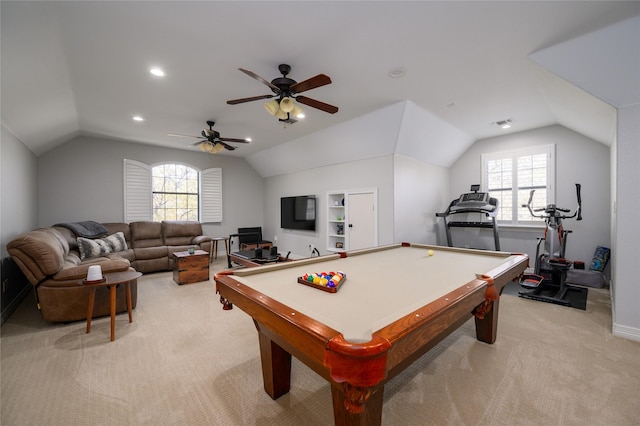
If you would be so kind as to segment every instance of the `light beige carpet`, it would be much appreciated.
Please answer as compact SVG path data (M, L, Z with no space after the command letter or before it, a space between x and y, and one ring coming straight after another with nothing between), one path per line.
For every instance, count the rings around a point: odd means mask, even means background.
M290 393L273 402L263 391L257 337L251 318L239 309L224 312L214 291L213 281L181 286L174 284L171 273L143 275L138 284L138 306L134 312L134 322L129 325L126 313L117 316L115 342L109 342L109 317L93 320L91 334L85 334L85 323L51 324L41 320L30 295L1 328L1 422L2 426L51 425L333 425L329 384L294 358ZM497 343L489 345L476 341L472 319L385 387L383 425L640 425L640 343L611 336L610 297L606 289L589 289L587 311L574 309L503 295ZM218 259L211 272L225 268L225 260Z

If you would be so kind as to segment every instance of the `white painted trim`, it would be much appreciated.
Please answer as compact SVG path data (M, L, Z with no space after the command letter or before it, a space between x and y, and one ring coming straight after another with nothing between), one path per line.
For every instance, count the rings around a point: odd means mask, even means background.
M612 329L612 335L623 338L640 342L640 328L637 328L621 325L614 323Z

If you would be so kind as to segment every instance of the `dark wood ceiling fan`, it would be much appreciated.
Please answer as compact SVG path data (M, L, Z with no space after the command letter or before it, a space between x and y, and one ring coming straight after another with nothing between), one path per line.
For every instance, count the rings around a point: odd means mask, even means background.
M184 137L201 139L201 140L190 145L190 146L194 147L206 144L210 145L213 149L218 144L226 149L232 151L236 149L235 147L228 144L225 142L234 143L249 143L249 141L245 139L227 138L220 137L220 133L212 129L216 122L210 120L206 122L210 129L203 129L201 132L201 136L186 135L182 134L169 133L168 136ZM206 151L211 151L207 149L202 149Z
M287 77L291 70L290 66L286 64L281 64L278 69L283 76L274 79L270 82L251 71L241 68L238 69L244 73L268 86L272 90L273 94L269 94L240 99L228 100L227 104L234 105L247 102L277 97L279 102L285 98L290 98L294 99L300 103L323 111L332 114L338 113L338 107L304 96L297 94L332 83L330 77L324 74L319 74L306 80L299 82Z

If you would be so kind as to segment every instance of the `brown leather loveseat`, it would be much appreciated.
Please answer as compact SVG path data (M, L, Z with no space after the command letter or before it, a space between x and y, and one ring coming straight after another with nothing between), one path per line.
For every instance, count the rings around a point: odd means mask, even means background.
M54 322L68 322L86 319L89 288L83 286L82 281L86 277L89 266L99 264L103 273L122 271L133 269L143 273L172 270L172 252L185 251L190 247L210 251L212 244L212 238L202 235L201 223L195 222L178 222L168 221L160 222L142 221L129 223L106 223L100 224L109 232L109 238L117 235L120 240L124 237L126 249L110 252L102 252L98 255L90 257L77 245L80 238L69 229L59 226L38 229L21 234L7 244L8 252L34 287L36 302L44 320ZM94 317L109 315L109 293L107 288L97 288L94 305ZM124 286L118 286L116 293L116 312L123 312L127 310ZM137 305L137 281L133 281L131 286L132 308Z

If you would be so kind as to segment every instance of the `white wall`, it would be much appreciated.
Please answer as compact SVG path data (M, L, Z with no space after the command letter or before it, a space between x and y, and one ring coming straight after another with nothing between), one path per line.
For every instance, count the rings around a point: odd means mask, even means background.
M30 150L2 125L0 140L1 179L0 188L0 212L1 254L2 258L7 257L6 244L20 233L28 231L37 227L38 208L37 189L37 158Z
M393 153L396 146L399 131L405 109L406 102L399 102L345 122L259 152L249 156L247 160L261 176L268 177L283 174L291 174L311 168L327 166L342 163L348 163L368 158L373 158Z
M449 169L429 164L412 158L396 155L394 159L394 242L406 242L436 244L446 245L446 241L439 234L439 223L440 219L435 216L436 213L443 211L441 206L449 204Z
M306 257L310 255L309 244L313 244L322 254L327 254L326 227L327 212L326 195L327 191L369 188L378 188L378 233L379 245L394 243L393 230L393 156L387 155L379 157L355 161L350 163L309 169L294 173L265 178L264 207L264 222L263 237L276 243L281 254L291 251L293 255ZM297 195L317 195L316 210L316 231L284 230L280 228L280 197ZM273 240L277 236L277 243Z
M589 263L597 246L611 247L610 230L611 219L609 206L610 194L610 168L609 147L561 126L556 125L543 128L506 135L477 141L454 165L450 170L450 199L455 199L461 194L469 191L470 184L481 183L481 154L540 145L556 144L556 202L558 206L574 210L576 206L575 183L582 184L583 221L570 220L564 221L565 228L574 231L568 238L567 257L572 260L581 260ZM502 251L519 251L527 253L532 259L535 255L536 238L541 235L539 230L511 229L501 226L499 235ZM485 238L491 238L487 232Z
M209 236L223 236L238 232L237 227L250 226L262 226L263 187L261 178L245 160L223 155L212 156L198 151L193 152L118 141L85 137L79 137L41 156L38 160L39 227L50 226L57 223L90 220L102 222L123 222L123 158L132 159L151 165L164 162L177 162L186 164L201 170L214 167L222 167L223 195L223 223L203 225L203 231Z
M640 257L640 227L639 223L640 199L640 104L618 109L618 129L616 149L616 188L614 215L615 243L612 253L613 270L612 285L614 292L614 303L613 334L640 341L640 283L638 279L638 264Z
M428 164L444 167L449 167L474 143L474 139L470 136L411 101L407 100L402 119L402 123L397 138L395 154L416 159Z

